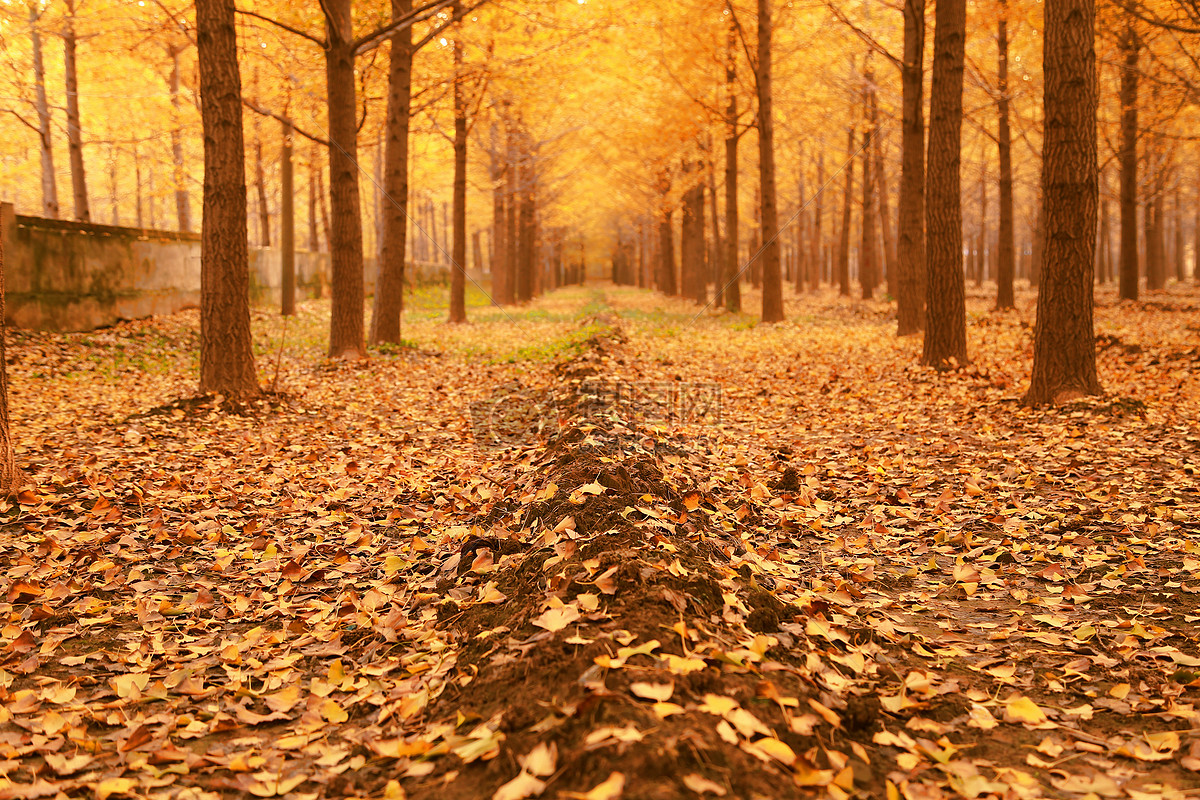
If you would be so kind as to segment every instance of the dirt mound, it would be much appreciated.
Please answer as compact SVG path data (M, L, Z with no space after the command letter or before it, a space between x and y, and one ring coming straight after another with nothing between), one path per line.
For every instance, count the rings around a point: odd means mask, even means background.
M518 538L473 537L463 545L456 570L439 584L438 632L457 647L456 673L427 712L430 723L444 722L442 741L409 766L403 788L412 798L526 797L536 792L589 792L606 781L623 783L625 798L675 798L705 791L742 797L791 797L831 783L882 785L883 760L849 762L828 746L847 735L869 743L878 715L877 701L842 697L813 676L818 655L804 646L806 620L829 607L803 609L774 595L772 579L730 559L746 549L733 532L714 528L698 507L704 493L682 489L699 483L677 463L665 463L651 433L610 414L575 419L531 459L533 469L524 503L497 526L522 531ZM567 395L614 357L621 338L610 331L573 362L558 367ZM354 785L360 793L372 776L359 772ZM459 758L438 758L448 748ZM379 772L379 782L396 776Z

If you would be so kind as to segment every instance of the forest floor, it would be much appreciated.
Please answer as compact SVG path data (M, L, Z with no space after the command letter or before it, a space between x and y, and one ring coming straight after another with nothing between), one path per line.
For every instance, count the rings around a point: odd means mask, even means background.
M1019 405L1030 369L1034 294L1021 292L1019 312L993 313L981 289L968 300L971 366L943 374L916 366L920 338L897 340L889 305L819 294L788 299L789 322L768 326L632 289L597 286L565 289L513 310L471 304L471 325L446 327L436 291L417 298L406 319L407 346L378 350L363 364L323 360L328 303L307 302L292 322L258 309L253 322L266 401L238 408L194 395L198 315L193 311L81 335L16 334L9 350L14 436L31 488L0 509L0 798L70 797L519 798L1111 798L1200 797L1200 294L1177 289L1132 305L1098 293L1097 349L1104 396L1049 410Z

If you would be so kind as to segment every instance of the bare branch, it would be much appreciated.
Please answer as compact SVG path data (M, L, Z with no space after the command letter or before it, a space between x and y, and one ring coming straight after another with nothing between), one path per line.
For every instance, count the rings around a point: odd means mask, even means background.
M303 38L313 43L322 48L326 48L326 41L323 39L274 19L255 12L243 9L236 9L237 13L258 19L273 25L292 34Z

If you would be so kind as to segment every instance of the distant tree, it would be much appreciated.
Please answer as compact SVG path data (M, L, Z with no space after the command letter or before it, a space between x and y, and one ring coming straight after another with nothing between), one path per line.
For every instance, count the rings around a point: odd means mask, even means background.
M1013 308L1015 304L1013 284L1015 267L1013 187L1013 174L1012 169L1009 82L1008 0L1000 0L1000 12L997 31L998 65L998 134L997 138L1000 174L999 187L1000 198L997 276L998 288L996 308L1001 309Z
M1045 131L1042 182L1046 232L1036 328L1032 380L1024 401L1031 405L1057 403L1101 392L1096 370L1093 322L1093 283L1097 226L1098 185L1096 56L1094 43L1095 0L1047 0L1045 5L1044 70Z
M962 107L966 20L966 0L938 0L936 6L926 190L927 194L926 217L927 294L926 317L922 364L941 368L953 361L960 365L968 362L966 339L960 180Z
M740 274L738 259L740 232L738 201L738 147L741 135L738 129L739 119L737 80L737 60L738 24L731 3L727 3L728 17L725 59L725 89L727 96L725 119L725 216L726 220L724 266L722 281L726 310L737 313L741 311Z
M785 319L783 301L778 233L777 204L771 64L771 39L772 33L771 0L758 0L757 86L759 149L761 199L761 225L763 293L762 320L766 322L779 322Z
M453 147L454 157L452 253L449 319L451 323L466 323L465 289L466 267L466 246L468 115L464 68L463 63L464 53L461 28L455 32L453 47L454 78L453 95L454 132ZM461 3L456 0L454 7L455 16L461 15Z
M205 167L201 248L201 322L200 345L201 365L200 392L215 392L239 399L259 394L250 334L247 211L241 91L233 0L195 0Z
M1122 299L1137 300L1139 295L1139 264L1137 218L1138 164L1137 140L1138 132L1138 68L1140 41L1132 21L1120 36L1119 43L1123 55L1120 91L1121 116L1120 127L1120 245L1119 292Z
M83 155L82 125L79 104L79 91L77 57L77 34L75 28L75 0L66 0L67 13L62 34L64 46L64 75L65 79L68 150L76 219L86 222L91 221Z

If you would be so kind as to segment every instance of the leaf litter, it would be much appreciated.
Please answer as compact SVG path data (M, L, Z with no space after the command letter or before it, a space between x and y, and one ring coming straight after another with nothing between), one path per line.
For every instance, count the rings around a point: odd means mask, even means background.
M4 508L0 703L0 796L179 797L700 797L1187 797L1200 791L1197 498L1195 299L1180 291L1139 307L1100 294L1098 354L1108 396L1049 411L1018 407L1031 347L1032 298L1018 312L988 314L984 296L969 298L974 364L945 375L913 366L916 342L894 339L884 303L848 303L824 294L794 300L790 325L755 326L743 318L711 313L689 327L694 307L628 289L558 291L513 320L495 316L451 332L430 320L409 326L417 346L379 354L363 367L319 360L323 305L307 304L282 361L280 392L251 407L231 408L218 397L186 402L194 360L194 312L84 335L19 334L11 350L18 456L37 484ZM662 414L663 387L721 387L719 421ZM277 353L278 321L257 316L260 353ZM560 341L559 351L507 349L496 343ZM594 389L595 385L654 388L614 399Z

